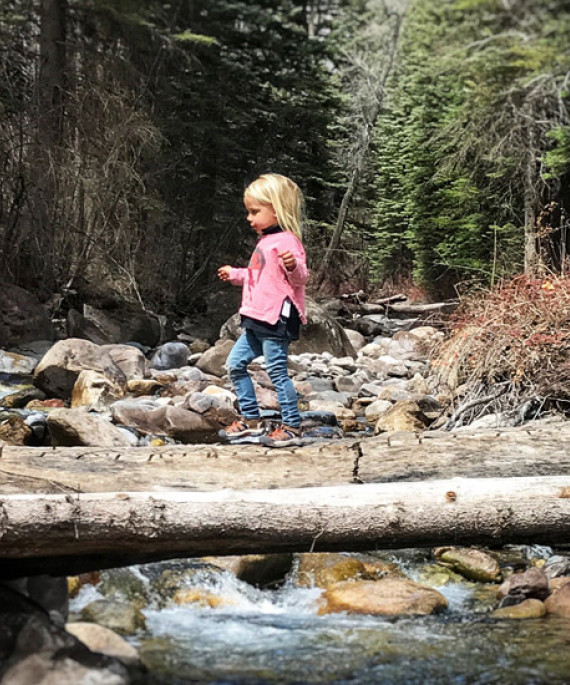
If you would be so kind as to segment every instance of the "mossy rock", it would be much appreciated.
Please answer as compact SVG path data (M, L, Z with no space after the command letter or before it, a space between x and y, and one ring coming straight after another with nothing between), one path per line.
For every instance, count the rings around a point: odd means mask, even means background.
M107 600L97 600L87 605L81 612L82 620L90 622L96 623L112 630L121 635L130 635L146 627L146 622L144 616L140 610L129 604L124 604Z
M148 585L128 568L120 568L116 569L112 569L101 572L101 579L98 588L101 593L107 598L118 599L125 599L136 604L140 608L144 607L148 603L150 590Z
M473 581L495 583L501 579L501 572L499 564L495 558L489 553L473 548L465 548L443 547L435 550L434 553L437 559L453 568L456 572L468 579Z

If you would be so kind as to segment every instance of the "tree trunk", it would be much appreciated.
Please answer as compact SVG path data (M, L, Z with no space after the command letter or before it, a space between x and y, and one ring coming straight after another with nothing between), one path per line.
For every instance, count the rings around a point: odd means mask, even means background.
M534 156L534 137L531 129L529 130L528 137L529 142L527 163L525 176L524 197L524 219L525 223L524 230L524 274L531 277L536 274L538 266L536 238L536 175L535 170L536 164L536 160Z
M557 544L570 539L570 476L551 477L467 479L291 489L196 492L117 492L70 495L3 495L0 519L0 559L5 560L58 559L63 566L67 557L98 557L116 561L162 557L315 551L384 549L420 546L525 543ZM44 560L38 566L46 573Z
M66 16L67 4L66 0L41 0L40 61L38 92L38 98L40 110L40 139L46 146L51 147L60 143L63 130L63 106L65 86L66 42Z
M37 147L32 165L31 184L29 195L32 214L32 232L34 236L34 252L31 256L37 273L47 290L51 290L55 284L55 241L53 216L57 197L57 172L59 165L59 149L61 145L63 133L66 47L66 16L67 4L66 0L42 0L41 7L39 48L40 58L37 92Z
M380 74L365 73L365 87L369 87L371 82L375 96L371 106L364 108L362 113L364 121L363 128L356 134L360 137L354 156L354 161L352 169L349 175L349 180L342 199L335 227L316 276L316 283L322 283L330 266L334 252L338 249L348 214L349 208L366 166L366 162L372 138L372 133L381 110L384 96L384 88L392 72L397 50L400 32L406 7L400 12L393 12L394 25L390 42L387 63L382 69Z

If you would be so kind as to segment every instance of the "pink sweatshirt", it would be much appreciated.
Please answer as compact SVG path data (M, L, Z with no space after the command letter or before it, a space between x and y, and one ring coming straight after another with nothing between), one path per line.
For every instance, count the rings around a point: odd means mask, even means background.
M260 236L247 268L232 268L230 272L230 280L233 285L243 285L242 302L238 313L274 325L279 319L284 301L288 296L296 308L303 323L307 323L305 307L305 284L309 275L306 263L306 255L302 244L294 234L285 231ZM295 269L291 271L287 270L278 255L286 251L291 251L297 262Z

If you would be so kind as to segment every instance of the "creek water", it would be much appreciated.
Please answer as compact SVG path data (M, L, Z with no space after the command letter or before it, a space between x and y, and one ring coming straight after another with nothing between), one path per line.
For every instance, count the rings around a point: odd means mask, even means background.
M0 372L0 401L8 395L13 393L21 389L25 389L31 387L33 384L33 377L31 376L16 375L7 373Z
M570 621L552 617L522 620L500 620L490 617L490 609L496 607L495 587L467 582L450 582L436 588L448 599L449 607L443 614L425 617L382 617L341 614L318 615L320 590L316 588L299 588L289 581L277 589L259 589L240 581L231 572L193 573L185 585L220 600L217 606L195 603L179 606L151 594L145 609L146 630L131 638L156 683L205 683L220 685L253 685L317 683L344 685L385 683L411 685L512 683L517 685L570 683ZM409 577L429 585L421 575L422 559L417 550L386 555L384 559L398 562ZM71 606L74 612L101 595L96 587L84 587ZM149 574L143 565L129 570L149 585Z

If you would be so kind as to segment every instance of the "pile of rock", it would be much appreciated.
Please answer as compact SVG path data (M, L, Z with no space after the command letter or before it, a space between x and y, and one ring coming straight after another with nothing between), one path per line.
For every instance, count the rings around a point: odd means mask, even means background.
M50 445L132 446L148 444L152 441L191 443L217 440L217 430L237 417L237 404L226 375L225 362L234 342L231 337L221 337L213 346L200 339L165 343L150 354L136 344L97 344L77 337L58 341L42 353L40 344L17 351L0 353L0 372L21 380L18 384L4 387L0 401L0 439L9 444ZM445 399L434 395L428 380L430 368L424 350L441 336L434 328L423 326L388 337L379 336L368 342L357 331L340 329L341 333L331 346L340 353L322 350L322 335L313 337L313 350L293 353L290 357L290 372L297 390L308 430L320 425L328 427L321 435L341 437L346 433L398 430L423 430L440 415L445 405ZM251 372L265 418L276 418L280 406L261 357L252 363ZM305 347L312 347L310 338L303 341ZM230 327L226 326L222 333L227 336Z

